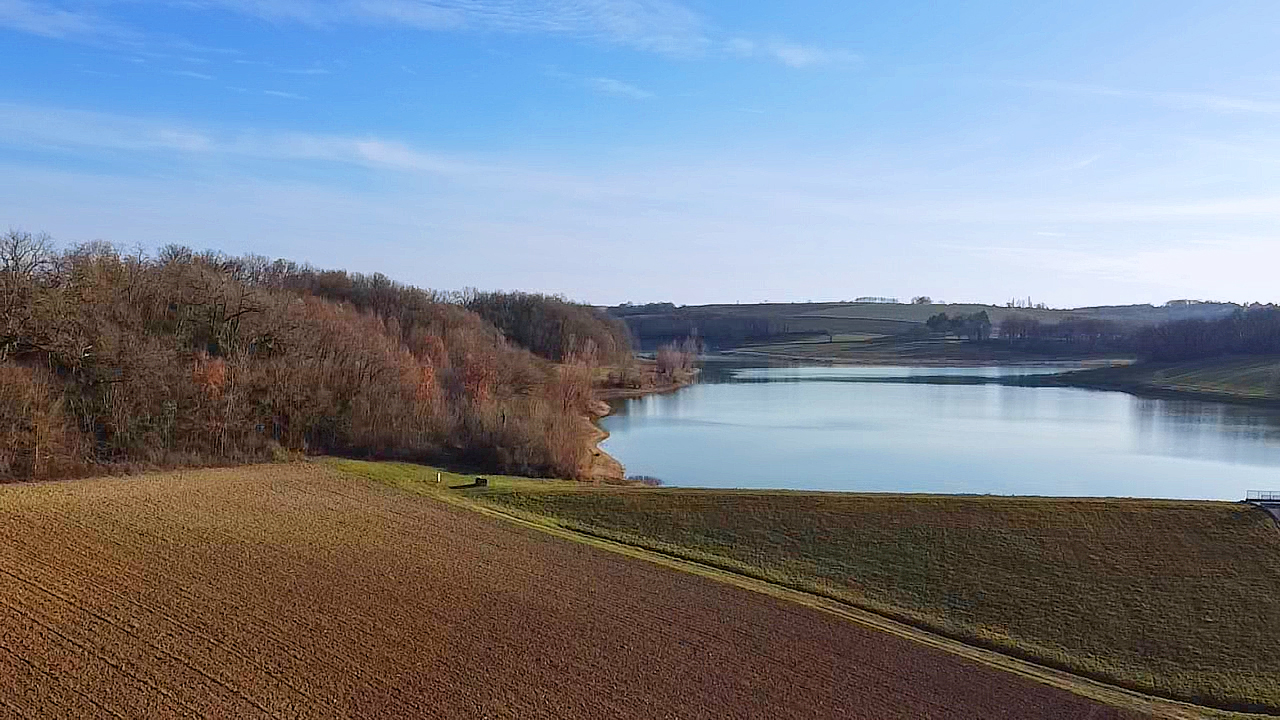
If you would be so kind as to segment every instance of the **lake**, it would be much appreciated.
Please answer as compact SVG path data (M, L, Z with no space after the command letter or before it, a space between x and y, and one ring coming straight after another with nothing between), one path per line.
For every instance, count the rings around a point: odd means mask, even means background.
M629 475L652 475L670 486L895 492L1144 497L1239 500L1247 490L1280 488L1280 412L1255 407L1141 398L1122 393L1065 388L930 384L920 381L936 375L997 377L1001 375L1058 372L1065 368L716 367L703 372L703 381L675 393L623 401L601 424L612 435L600 446L623 463Z

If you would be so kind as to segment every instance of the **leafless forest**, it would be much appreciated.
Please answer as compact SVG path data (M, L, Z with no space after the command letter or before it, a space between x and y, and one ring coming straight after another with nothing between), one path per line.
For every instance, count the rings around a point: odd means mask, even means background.
M592 375L598 363L627 363L632 355L625 327L591 308L551 297L522 294L437 293L399 284L384 276L332 271L254 256L234 257L169 245L150 258L97 242L59 250L48 238L10 230L0 243L0 479L36 479L99 472L111 467L227 464L308 452L465 461L510 472L574 477L583 473L595 436L584 418L590 408Z

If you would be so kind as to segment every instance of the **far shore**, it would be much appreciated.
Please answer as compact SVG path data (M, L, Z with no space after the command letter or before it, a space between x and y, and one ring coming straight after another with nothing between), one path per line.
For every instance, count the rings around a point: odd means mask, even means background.
M1063 387L1122 392L1146 398L1214 402L1280 408L1280 357L1227 357L1180 363L1142 362L1130 357L1054 357L1032 356L915 357L871 354L863 354L846 357L823 357L788 355L764 351L732 349L705 358L711 362L761 361L818 367L904 367L940 368L1007 367L1011 368L1062 367L1076 368L1062 373L1000 377L955 376L932 376L849 378L849 382L972 385L1000 385L1026 387Z

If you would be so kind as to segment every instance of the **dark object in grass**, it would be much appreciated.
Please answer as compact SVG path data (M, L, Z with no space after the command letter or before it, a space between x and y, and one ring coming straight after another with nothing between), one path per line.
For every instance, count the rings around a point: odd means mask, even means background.
M487 478L481 477L476 477L474 481L471 483L459 485L453 485L449 486L449 489L466 489L484 487L488 487L488 482Z

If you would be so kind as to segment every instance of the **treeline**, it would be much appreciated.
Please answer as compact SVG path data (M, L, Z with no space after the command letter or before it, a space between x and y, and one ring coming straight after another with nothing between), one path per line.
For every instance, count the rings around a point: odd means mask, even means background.
M614 315L625 319L626 327L650 350L664 344L683 342L684 338L697 336L708 346L715 348L736 346L773 340L791 333L793 329L786 320L766 317L730 315L694 308L679 308L671 311L653 314L632 313L625 307L620 311L618 307L609 309Z
M991 333L992 324L986 311L980 311L975 313L950 316L944 312L929 317L926 322L926 326L930 331L946 334L954 334L974 341L981 342L987 340Z
M504 332L511 340L544 357L560 362L578 360L614 365L628 362L632 355L630 335L625 322L592 307L570 302L560 297L518 292L471 292L462 295L462 304Z
M1011 345L1025 350L1049 352L1067 352L1132 351L1134 346L1133 334L1124 325L1111 321L1089 318L1065 318L1054 323L1044 323L1033 317L1022 315L1015 315L1004 318L999 325L997 336Z
M1257 355L1280 354L1280 309L1273 305L1255 305L1238 309L1228 316L1212 319L1192 318L1136 327L1116 322L1089 318L1066 318L1055 323L1044 323L1025 315L1011 315L999 323L997 337L1013 346L1034 351L1121 351L1135 354L1146 360L1161 361L1193 360L1232 355ZM930 328L936 327L931 318Z
M319 270L293 263L168 247L153 258L94 243L59 251L47 239L13 231L0 238L0 479L46 478L97 471L109 466L215 464L260 460L301 451L415 459L460 459L511 472L572 477L586 472L594 433L584 418L591 402L592 369L580 349L604 336L591 321L565 322L558 349L550 346L558 332L507 323L507 334L534 342L558 364L508 342L501 330L451 297L398 284L383 276ZM529 318L573 318L558 302L550 311ZM622 354L616 344L597 354Z
M1233 354L1253 355L1280 354L1280 309L1272 304L1239 310L1229 317L1213 320L1193 319L1176 321L1142 329L1136 334L1135 343L1140 354L1149 359L1161 361L1193 360Z

